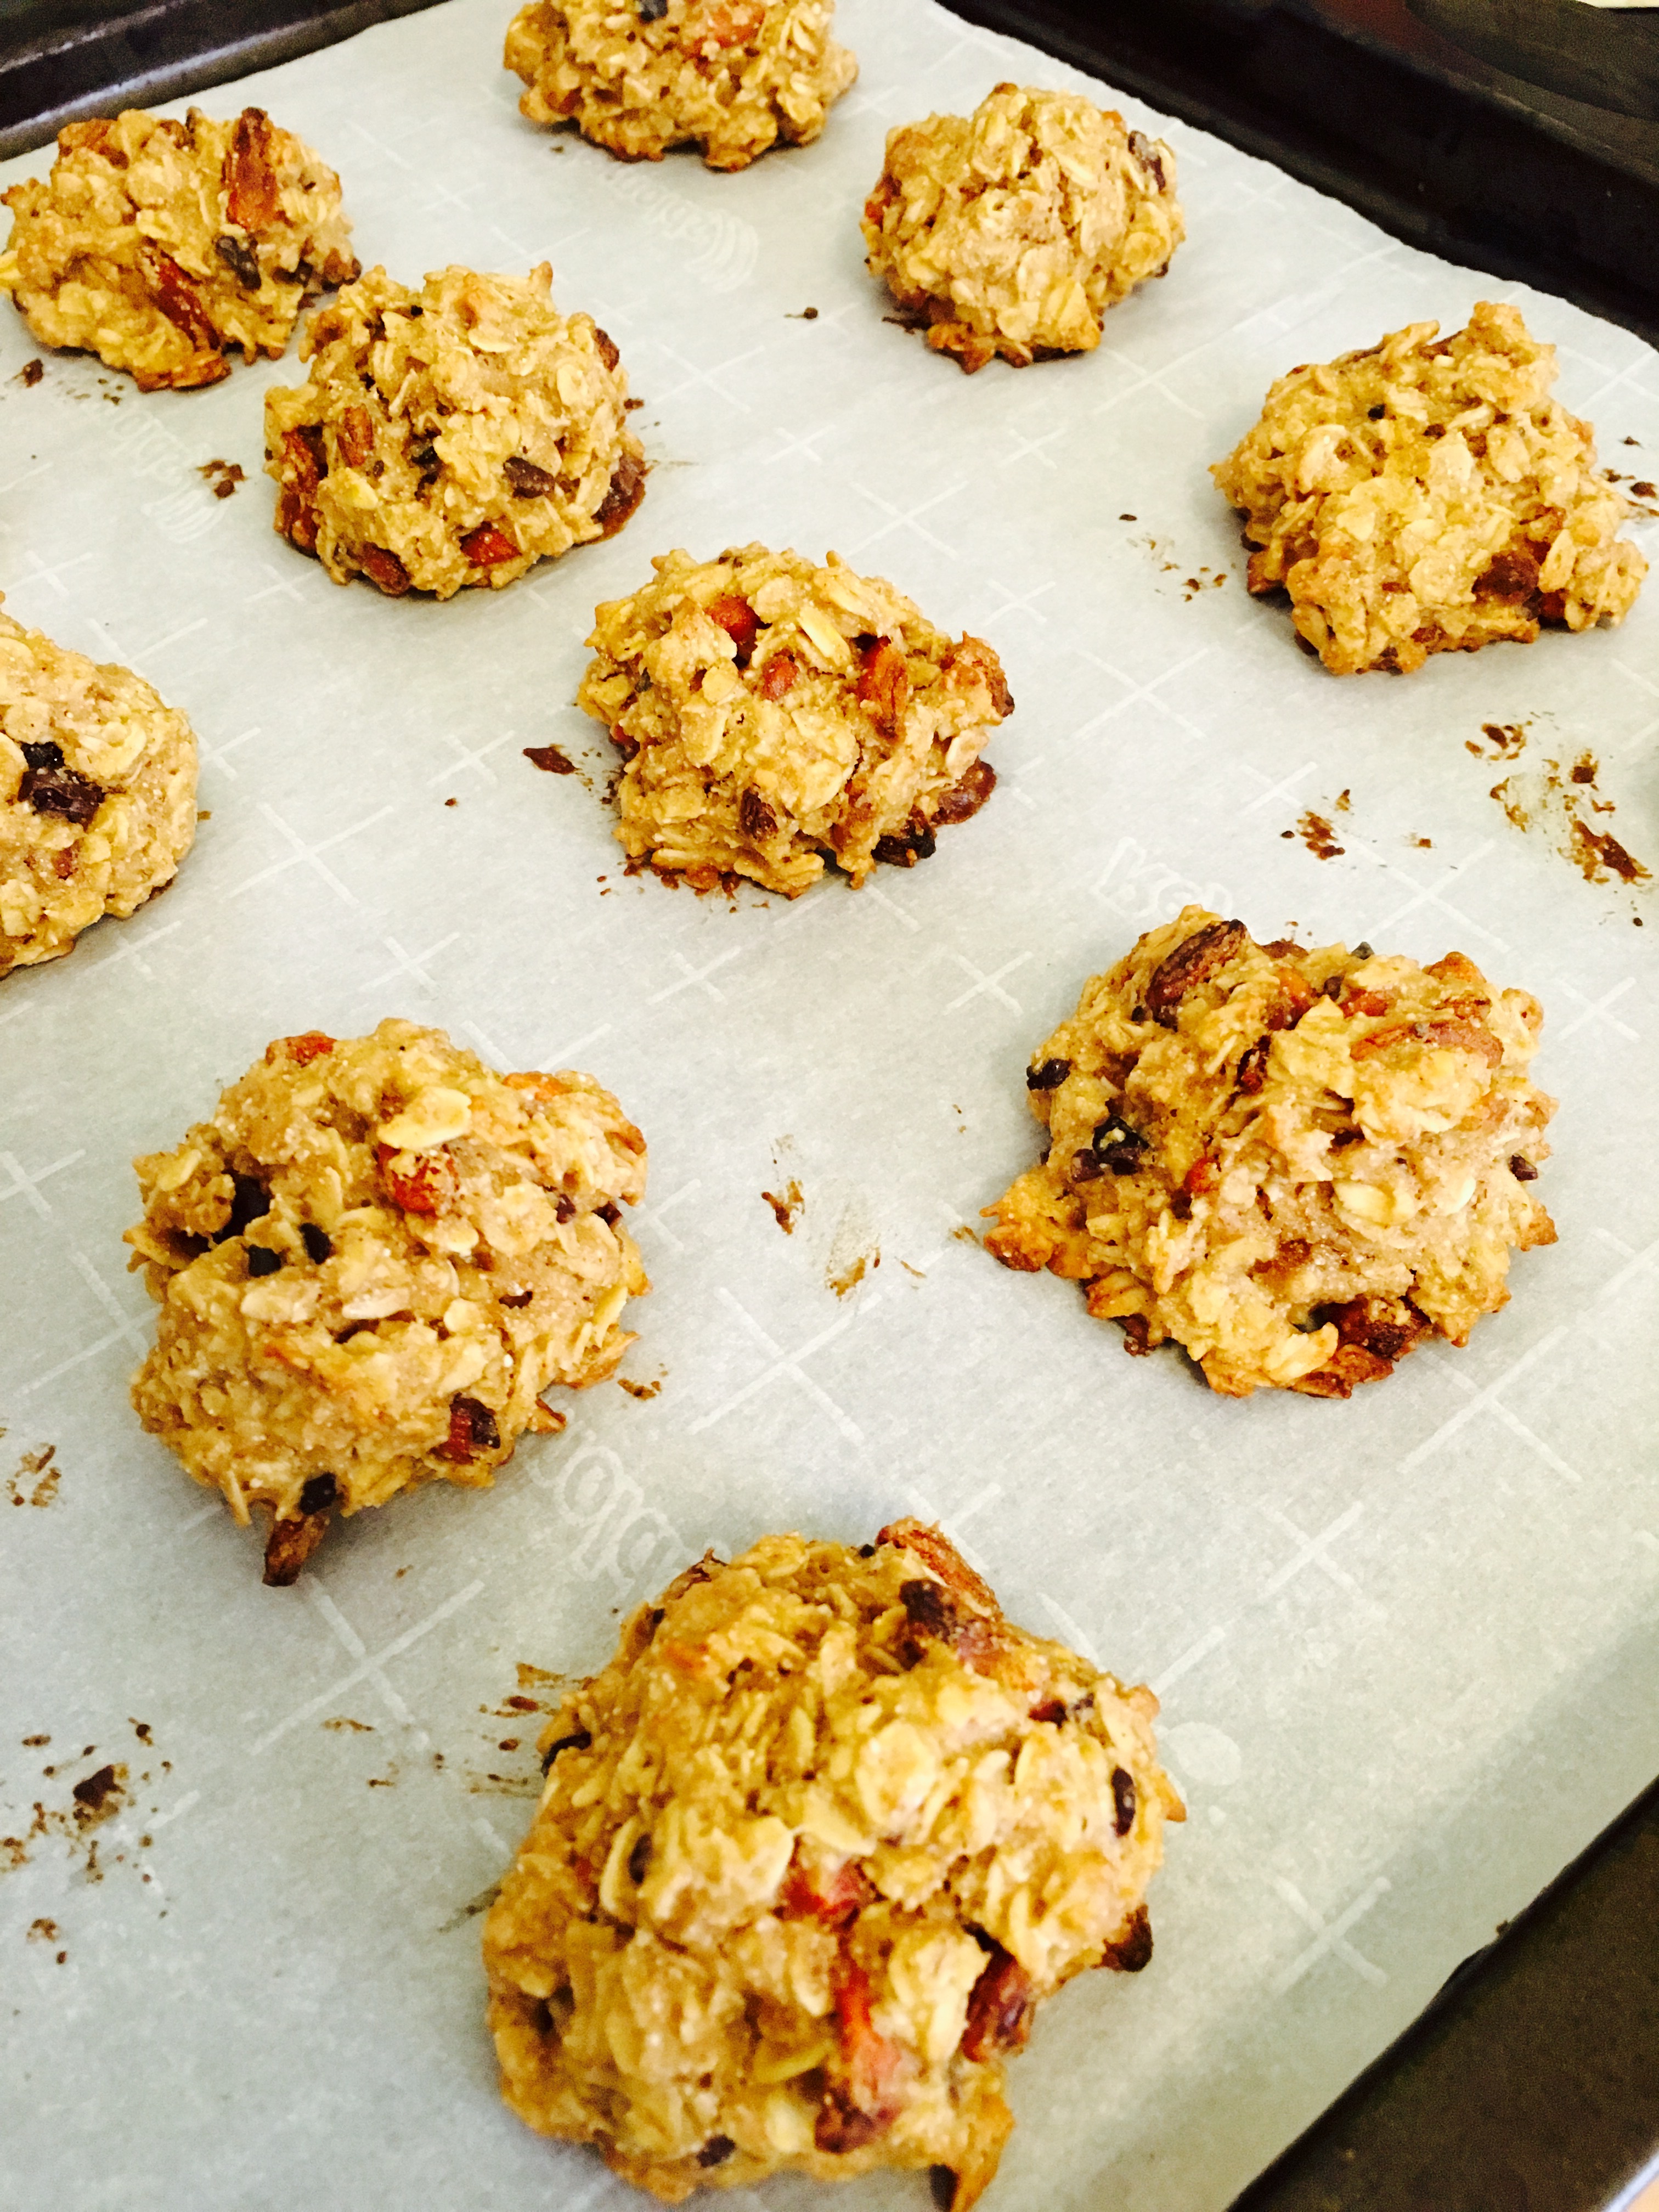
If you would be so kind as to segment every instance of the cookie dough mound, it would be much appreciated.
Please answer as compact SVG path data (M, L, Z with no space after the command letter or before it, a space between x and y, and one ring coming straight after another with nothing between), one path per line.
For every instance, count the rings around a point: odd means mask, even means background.
M830 37L834 0L532 0L512 21L506 40L505 66L526 82L520 112L537 123L574 122L583 135L623 160L659 160L672 146L698 144L711 169L739 170L778 142L807 144L822 132L829 108L857 77L856 58Z
M1466 330L1437 343L1437 323L1416 323L1329 364L1298 367L1272 386L1260 421L1231 456L1211 470L1224 495L1244 514L1251 592L1288 592L1297 633L1334 673L1417 670L1431 653L1475 649L1498 638L1532 641L1546 623L1576 630L1621 620L1634 603L1648 566L1638 547L1616 535L1631 507L1596 466L1593 429L1548 396L1558 371L1554 347L1533 340L1517 308L1479 303Z
M1504 1305L1510 1251L1554 1242L1551 1218L1531 1191L1555 1103L1527 1080L1542 1012L1525 992L1495 989L1455 951L1428 967L1360 947L1255 945L1243 925L1191 906L1085 988L1077 1012L1041 1047L1026 1076L1031 1104L1049 1133L1043 1164L1022 1176L993 1208L988 1249L1011 1268L1053 1271L1085 1286L1091 1315L1122 1321L1127 1351L1142 1353L1171 1336L1198 1362L1212 1389L1238 1397L1266 1386L1337 1398L1389 1373L1397 1358L1432 1331L1462 1346L1479 1317Z
M538 1814L484 1926L491 2019L507 2104L539 2132L596 2144L611 2168L672 2203L701 2185L746 2187L783 2168L841 2179L881 2167L933 2167L936 2200L965 2212L993 2177L1013 2119L1003 2096L1003 2054L1025 2044L1036 2004L1085 1967L1139 1971L1152 1952L1144 1896L1161 1859L1164 1821L1185 1814L1155 1755L1153 1696L1005 1621L994 1595L936 1529L903 1520L859 1549L781 1534L762 1540L727 1566L708 1555L627 1621L612 1662L569 1694L540 1741L548 1775Z
M871 270L884 278L906 315L927 326L927 343L973 372L999 355L1018 367L1052 355L1091 349L1098 343L1104 312L1145 280L1164 274L1184 234L1171 148L1127 127L1121 117L1077 94L1028 89L1000 83L969 118L937 115L889 133L884 172L866 206L862 224Z
M447 599L465 586L504 586L542 560L620 530L644 495L644 453L626 426L627 382L612 342L586 315L561 316L551 305L551 265L541 264L522 280L449 267L412 292L376 267L314 315L301 338L301 355L313 365L304 387L272 387L265 399L266 471L281 486L274 527L343 584L363 574L389 597L418 588Z
M196 835L197 746L190 725L141 678L118 665L99 665L0 614L0 975L71 951L80 932L107 913L125 918L170 881Z
M157 1343L134 1380L133 1400L144 1426L171 1445L196 1480L220 1488L240 1522L256 1505L273 1513L264 1579L291 1583L337 1510L349 1514L429 1480L487 1487L523 1433L563 1426L538 1401L550 1382L580 1389L610 1376L633 1338L617 1325L627 1298L649 1289L636 1247L619 1224L617 1202L636 1203L645 1189L645 1142L606 1090L582 1073L497 1075L439 1031L389 1019L367 1038L337 1041L319 1031L279 1040L178 1147L137 1161L145 1218L126 1235L161 1310Z
M302 142L252 106L233 121L216 121L193 108L183 124L131 109L116 118L71 123L58 134L58 155L47 180L27 179L1 195L14 212L14 231L0 264L0 282L43 343L92 351L109 367L131 372L141 389L208 386L228 374L228 349L240 345L246 362L283 354L307 297L356 276L337 176Z
M618 790L618 837L634 866L648 864L707 890L732 872L793 897L817 880L829 853L859 885L878 860L909 866L934 852L936 830L968 819L992 793L996 777L980 750L1013 706L995 652L971 635L953 643L884 580L861 578L831 552L824 567L753 544L701 564L681 550L654 559L657 580L627 599L599 605L578 703L608 728L626 763Z

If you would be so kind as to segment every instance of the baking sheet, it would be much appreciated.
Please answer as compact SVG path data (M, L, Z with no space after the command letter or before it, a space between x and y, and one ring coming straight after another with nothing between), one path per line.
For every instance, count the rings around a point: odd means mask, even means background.
M1087 1977L1047 2008L1012 2084L1018 2119L996 2205L1219 2209L1659 1767L1659 1504L1655 1493L1654 904L1644 890L1589 883L1487 795L1501 776L1594 751L1608 825L1638 858L1658 853L1659 591L1619 631L1441 659L1410 679L1330 679L1243 591L1237 527L1204 471L1247 428L1273 375L1484 296L1515 299L1562 353L1562 392L1626 475L1659 471L1659 366L1639 339L1561 303L1433 261L1264 165L1173 123L1190 234L1168 278L1113 312L1096 356L967 379L884 318L855 224L892 123L975 102L995 81L1090 82L920 0L842 0L863 76L817 145L719 178L687 156L635 168L517 118L497 0L454 1L203 98L213 112L257 100L340 168L365 264L555 268L558 302L591 310L620 344L655 472L628 530L508 589L439 605L342 589L271 534L258 400L295 357L194 394L143 396L93 362L52 356L31 388L23 325L0 321L0 576L12 614L149 676L203 740L200 842L164 899L0 988L0 2197L6 2207L618 2206L636 2201L592 2158L536 2140L499 2106L482 2014L478 1910L532 1814L538 1682L518 1667L586 1672L608 1656L617 1617L698 1552L792 1526L857 1540L903 1511L941 1520L1021 1619L1159 1688L1169 1759L1192 1806L1152 1898L1158 1955L1141 1978ZM648 1133L652 1189L638 1232L654 1283L626 1371L659 1395L583 1395L562 1437L526 1441L493 1494L432 1491L337 1530L296 1589L261 1589L257 1545L136 1428L125 1388L153 1323L118 1238L136 1212L131 1155L172 1142L278 1033L360 1033L390 1012L440 1024L501 1066L592 1068ZM1348 1402L1212 1397L1173 1353L1132 1363L1067 1284L1004 1273L963 1232L1035 1152L1020 1074L1085 978L1191 896L1278 933L1472 957L1547 1006L1539 1079L1562 1098L1543 1186L1561 1241L1517 1260L1508 1310ZM634 587L653 552L758 538L842 555L998 647L1019 707L994 742L997 798L919 871L732 904L623 878L601 794L610 748L571 705L594 602ZM76 1819L72 1786L118 1760L131 1799L95 1827ZM903 2176L848 2187L848 2210L924 2202ZM805 1209L787 1237L763 1194L795 1180ZM584 773L538 775L521 749L552 742ZM1522 758L1494 767L1484 725L1522 730ZM197 471L219 458L250 479L218 501ZM1294 833L1307 809L1334 825L1328 861ZM784 2180L748 2201L804 2208L818 2191Z

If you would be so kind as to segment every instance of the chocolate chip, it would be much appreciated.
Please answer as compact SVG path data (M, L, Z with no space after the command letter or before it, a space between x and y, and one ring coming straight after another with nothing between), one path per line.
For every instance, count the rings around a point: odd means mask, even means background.
M667 12L668 0L637 0L637 11L641 21L650 22L661 20Z
M549 496L556 490L557 479L553 474L519 455L507 457L503 465L504 471L514 496L524 499Z
M106 795L103 787L86 776L65 767L28 768L20 783L18 796L38 814L52 814L82 827L92 821Z
M886 835L877 840L873 848L873 856L878 862L910 868L936 852L936 840L931 825L913 817L903 833Z
M585 1750L591 1747L592 1735L585 1729L580 1729L556 1741L550 1747L542 1761L543 1773L547 1771L561 1752L572 1748Z
M1248 1096L1257 1096L1265 1085L1267 1061L1271 1047L1271 1037L1265 1035L1245 1050L1239 1061L1236 1087Z
M1125 1352L1134 1357L1148 1356L1152 1348L1150 1342L1150 1322L1145 1315L1133 1314L1121 1318Z
M620 1220L619 1210L614 1203L608 1202L595 1210L598 1218L613 1228L617 1226Z
M605 499L593 518L604 535L614 535L627 522L644 495L646 472L644 462L625 452L614 472Z
M300 1503L302 1515L308 1516L331 1510L338 1499L337 1478L331 1473L325 1472L307 1479L301 1490Z
M867 1543L859 1546L858 1550L858 1555L862 1559L870 1559L875 1555L876 1548L875 1545Z
M268 1188L258 1179L233 1171L234 1193L230 1215L224 1227L213 1237L213 1243L218 1243L244 1233L252 1222L268 1214L271 1202Z
M27 766L33 769L54 769L63 766L64 757L61 746L52 740L32 742L25 741L21 746Z
M574 1218L576 1210L574 1201L567 1195L562 1194L557 1198L555 1207L556 1219L562 1224L566 1223Z
M1092 1149L1104 1166L1117 1176L1138 1172L1143 1164L1139 1156L1147 1151L1147 1140L1115 1114L1097 1126L1092 1138Z
M1028 1071L1026 1080L1029 1091L1046 1091L1054 1090L1065 1081L1071 1073L1071 1061L1061 1058L1050 1057Z
M1363 940L1352 948L1352 957L1357 962L1366 961L1373 957L1373 948L1368 941Z
M1133 1825L1137 1802L1136 1789L1133 1776L1120 1765L1113 1770L1111 1779L1114 1803L1114 1819L1115 1832L1121 1837L1127 1834Z
M1104 1161L1091 1149L1085 1148L1079 1151L1073 1157L1070 1170L1070 1179L1074 1182L1091 1182L1097 1179L1106 1171Z
M696 2154L696 2164L702 2168L710 2168L722 2164L734 2154L737 2146L731 2137L717 2133L708 2138ZM641 11L651 3L651 0L641 0ZM661 0L659 14L665 8L666 0Z
M619 352L614 342L605 330L596 325L593 332L595 345L607 370L614 372L619 359Z
M1517 1182L1526 1182L1536 1180L1539 1173L1538 1167L1518 1153L1510 1157L1509 1164L1511 1174Z
M955 2201L957 2190L957 2176L953 2169L945 2164L933 2164L929 2168L928 2174L930 2192L938 2212L950 2212Z
M1170 1202L1170 1210L1176 1219L1185 1221L1190 1219L1193 1209L1192 1197L1183 1188L1172 1194Z
M958 1626L957 1609L948 1593L933 1581L917 1578L902 1583L899 1595L908 1617L896 1647L898 1656L907 1669L919 1664L926 1656L930 1641L952 1642Z
M1374 422L1382 419L1388 412L1385 404L1376 403L1367 410L1368 419Z
M1160 191L1165 189L1165 175L1161 158L1155 144L1142 133L1135 130L1128 135L1128 147L1143 170L1152 179L1155 189Z
M314 1264L321 1265L331 1255L332 1245L330 1237L317 1224L307 1222L300 1225L300 1233L307 1255Z
M630 1851L628 1861L628 1871L630 1881L636 1886L642 1881L651 1856L651 1839L648 1833L641 1833L636 1839Z
M244 289L258 292L263 282L263 274L255 248L251 240L222 234L214 240L214 250L217 257L232 272Z
M1153 1943L1149 1916L1145 1905L1138 1908L1117 1940L1104 1946L1100 1965L1111 1970L1132 1973L1142 1971L1152 1957Z
M751 787L744 789L739 801L738 811L739 825L744 836L757 841L775 834L778 826L775 809Z
M1324 995L1334 1001L1340 999L1345 983L1345 978L1339 973L1328 977L1321 988Z
M247 1275L255 1279L273 1275L283 1265L282 1255L263 1245L248 1244L246 1250Z

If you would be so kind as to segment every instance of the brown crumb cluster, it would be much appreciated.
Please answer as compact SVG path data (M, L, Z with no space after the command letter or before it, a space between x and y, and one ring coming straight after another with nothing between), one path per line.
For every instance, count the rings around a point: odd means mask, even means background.
M1534 640L1544 623L1578 631L1624 618L1637 598L1648 563L1632 542L1617 538L1630 505L1596 464L1592 428L1548 396L1558 371L1554 347L1534 341L1516 307L1479 303L1465 331L1439 341L1435 322L1412 325L1332 363L1297 368L1271 387L1261 419L1233 453L1212 471L1224 495L1244 514L1252 592L1288 592L1297 635L1334 673L1417 670L1433 652L1475 649L1497 639Z
M739 170L780 142L805 145L821 134L830 107L857 77L857 61L831 37L834 0L532 0L514 17L507 35L504 65L526 82L520 110L533 123L574 123L584 136L623 160L659 160L672 146L696 145L711 169Z
M614 2170L672 2204L701 2186L746 2187L785 2169L834 2180L885 2167L932 2169L937 2203L966 2212L993 2178L1013 2119L1003 2094L1005 2057L1024 2045L1041 2002L1089 1966L1139 1972L1152 1953L1145 1893L1161 1860L1163 1826L1183 1812L1155 1753L1152 1696L1009 1624L992 1593L936 1529L904 1520L859 1549L784 1534L764 1538L726 1566L709 1555L627 1621L611 1663L568 1693L539 1740L547 1776L539 1810L484 1927L491 2019L507 2102L540 2133L594 2144Z
M927 330L927 344L973 372L999 355L1016 366L1098 345L1104 312L1146 280L1164 274L1185 231L1175 191L1175 155L1167 143L1129 129L1117 112L1100 109L1079 94L1034 90L1000 83L969 118L939 114L889 132L884 172L866 205L862 224L871 270L884 278L902 311Z
M681 550L655 559L656 579L628 599L600 605L588 643L596 652L578 691L578 704L607 727L625 763L617 795L618 836L631 860L711 890L737 875L793 897L812 885L830 857L860 885L878 862L911 867L934 853L938 830L968 820L992 793L996 776L980 750L1013 705L995 652L971 635L953 642L886 581L859 576L832 552L824 565L752 544L700 563Z
M12 235L0 263L0 289L9 289L35 337L52 346L88 349L112 368L131 371L141 389L200 387L228 374L228 352L240 345L246 362L283 354L307 298L357 276L337 175L302 142L251 106L233 121L216 121L192 108L183 124L137 111L64 126L50 178L25 179L3 194L15 217Z
M1510 1253L1555 1241L1549 1214L1532 1192L1555 1103L1527 1079L1542 1018L1537 1002L1520 990L1496 990L1457 952L1428 966L1370 949L1255 944L1243 926L1190 906L1084 988L1077 1013L1041 1047L1026 1075L1030 1103L1049 1139L1042 1164L1023 1174L993 1208L987 1249L1012 1269L1048 1269L1084 1286L1091 1315L1121 1322L1128 1351L1141 1353L1173 1337L1218 1392L1240 1397L1264 1386L1335 1398L1389 1374L1401 1354L1433 1331L1461 1346L1480 1316L1504 1305Z
M240 1522L257 1507L271 1513L266 1581L293 1582L331 1522L427 1480L487 1487L522 1435L563 1426L539 1398L550 1383L580 1389L610 1377L635 1337L617 1324L627 1299L650 1287L618 1208L638 1202L645 1188L645 1141L598 1082L580 1073L497 1075L439 1031L386 1020L368 1038L337 1041L319 1031L279 1040L179 1146L136 1162L146 1211L127 1238L161 1310L156 1345L133 1381L133 1401L145 1427L170 1445L196 1480L220 1489Z
M464 586L503 587L538 562L620 530L644 495L644 451L626 425L627 384L614 344L586 314L560 315L551 304L551 267L544 262L522 280L451 267L429 276L417 293L375 267L310 319L300 349L311 370L303 387L272 387L265 398L266 472L280 484L274 527L343 584L362 574L390 597L418 589L447 599Z

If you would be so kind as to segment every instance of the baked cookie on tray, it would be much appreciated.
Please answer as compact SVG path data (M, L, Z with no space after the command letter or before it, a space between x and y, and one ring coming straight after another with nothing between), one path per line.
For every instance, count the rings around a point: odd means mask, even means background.
M1556 349L1533 338L1515 307L1479 303L1462 332L1438 340L1437 322L1415 323L1328 364L1297 367L1272 386L1258 424L1212 472L1222 492L1243 514L1251 592L1287 592L1297 635L1334 673L1415 671L1434 652L1474 649L1498 639L1534 640L1544 623L1576 631L1621 621L1634 603L1648 566L1637 545L1617 536L1631 507L1596 465L1593 430L1548 395L1557 375Z
M679 550L653 560L657 578L629 598L600 605L588 643L596 653L579 688L578 704L607 727L625 763L617 792L618 836L631 862L708 890L732 873L793 897L811 885L832 857L859 885L878 861L909 867L934 853L936 831L972 816L994 789L995 774L980 750L1013 706L996 653L972 635L953 642L884 580L860 577L832 552L823 565L754 543L702 563Z
M266 471L281 486L274 527L343 584L362 574L390 597L418 589L447 599L465 586L504 586L536 564L621 529L644 495L644 453L626 424L627 382L613 343L586 314L560 315L551 304L551 265L542 263L523 280L450 266L411 291L377 266L310 319L300 349L312 367L305 386L270 388L265 400Z
M862 222L870 270L884 279L904 315L927 330L927 343L973 372L999 355L1016 366L1098 345L1104 312L1146 280L1164 274L1185 229L1175 189L1175 155L1166 142L1150 138L1079 94L1033 89L1000 83L969 118L939 114L889 132L884 172L866 204Z
M935 2202L966 2212L993 2178L1013 2119L1004 2096L1004 2055L1024 2045L1036 2005L1085 1967L1139 1972L1152 1953L1145 1893L1161 1861L1164 1822L1185 1817L1153 1744L1154 1698L1005 1620L993 1594L936 1529L906 1519L860 1547L774 1534L724 1565L709 1554L627 1620L611 1663L569 1693L540 1741L548 1776L538 1812L484 1925L490 2014L507 2103L538 2131L596 2145L611 2168L671 2203L703 2185L746 2187L781 2169L838 2180L881 2167L932 2168Z
M698 145L707 166L717 170L739 170L779 142L804 145L822 132L829 109L858 76L856 58L832 40L833 0L532 0L514 16L507 35L504 65L526 82L520 112L537 123L574 122L584 136L623 160L659 160L673 146Z
M522 1435L563 1426L538 1401L550 1383L580 1389L611 1376L633 1338L618 1325L626 1300L649 1289L638 1251L618 1218L645 1190L646 1145L610 1092L583 1073L497 1075L439 1031L389 1019L368 1037L338 1041L318 1031L278 1040L177 1147L137 1161L145 1218L125 1236L161 1309L156 1346L135 1377L132 1399L144 1426L171 1446L196 1480L221 1489L239 1522L259 1508L272 1514L264 1580L292 1583L337 1511L350 1514L430 1480L487 1487Z
M80 932L106 914L126 917L171 881L197 830L197 745L190 724L137 674L118 665L99 665L0 614L0 974L70 952Z
M1263 1386L1344 1399L1434 1332L1462 1346L1479 1317L1504 1305L1510 1253L1554 1242L1554 1226L1533 1190L1555 1103L1527 1079L1543 1015L1524 991L1495 989L1462 953L1423 967L1402 956L1253 941L1244 926L1190 906L1085 987L1076 1014L1042 1045L1026 1074L1030 1100L1049 1139L1042 1164L1023 1174L993 1208L986 1247L1010 1268L1053 1271L1084 1286L1091 1315L1120 1321L1132 1353L1176 1339L1218 1393L1242 1397Z
M131 109L111 119L71 122L58 133L58 154L48 179L27 179L1 195L14 214L13 233L0 262L0 280L39 340L55 347L85 349L134 376L141 389L200 387L228 374L228 351L240 345L246 362L283 354L307 298L357 276L337 177L308 146L252 106L233 120L216 121L193 107L183 124Z

